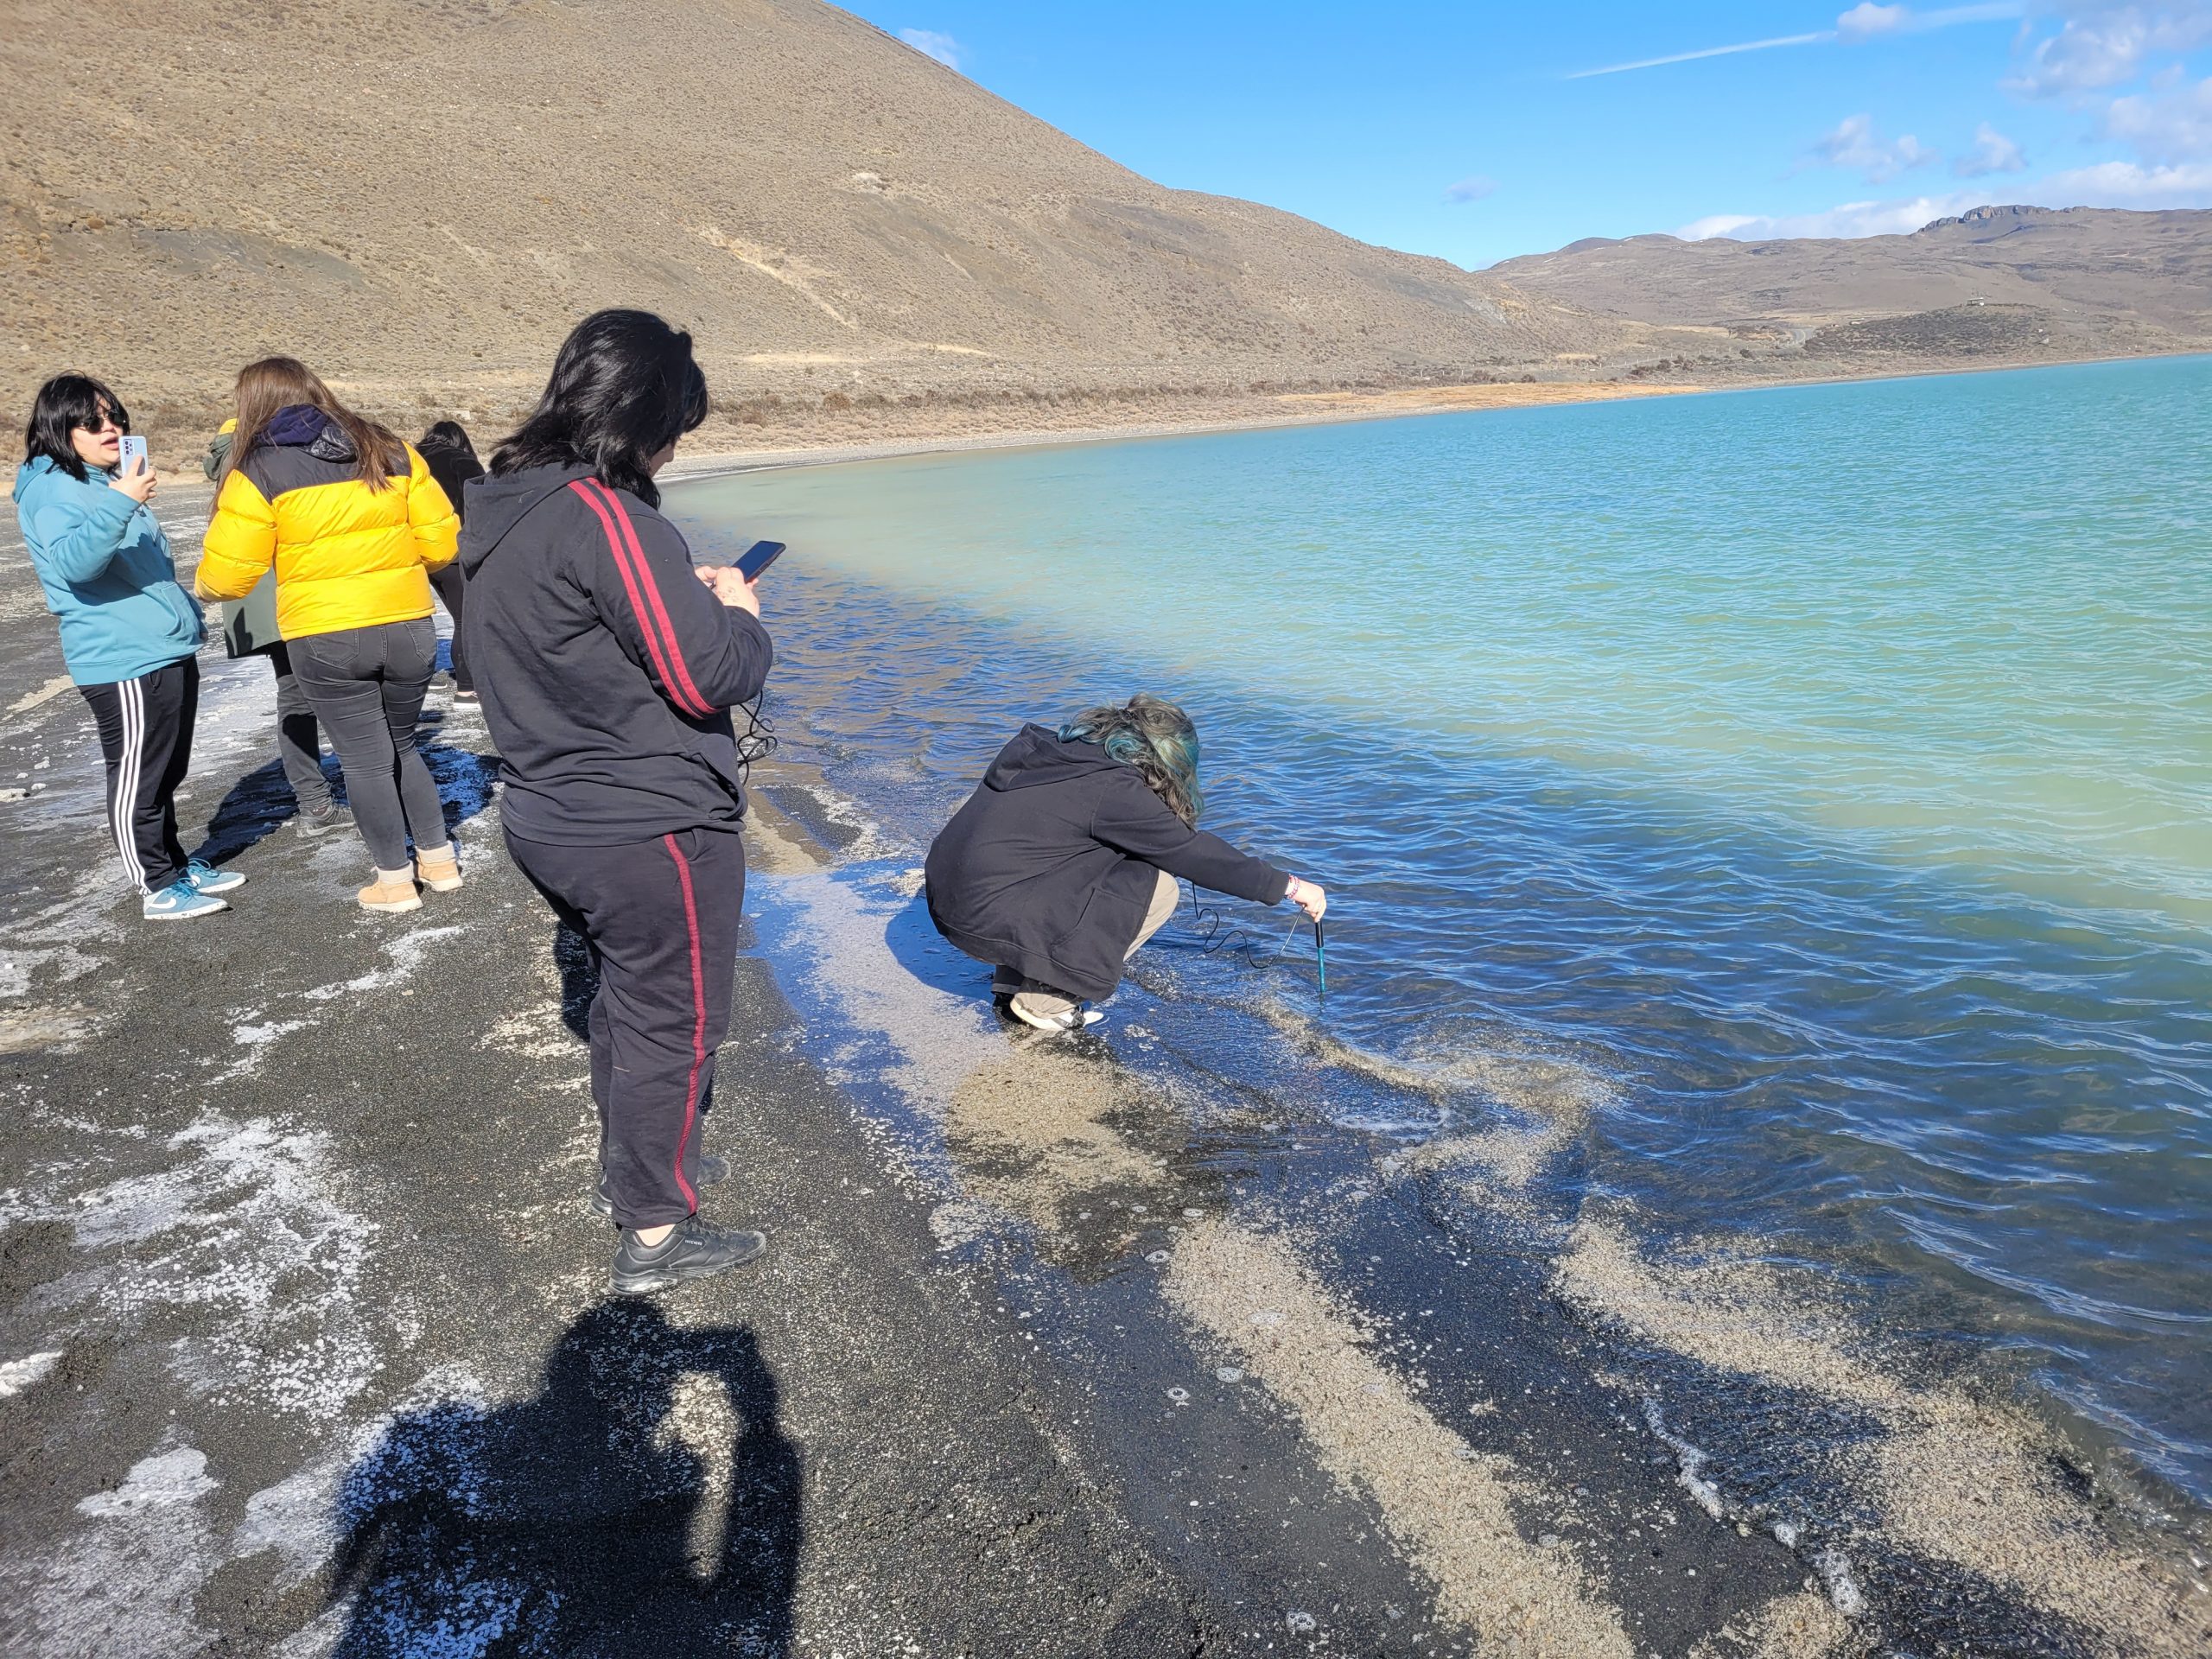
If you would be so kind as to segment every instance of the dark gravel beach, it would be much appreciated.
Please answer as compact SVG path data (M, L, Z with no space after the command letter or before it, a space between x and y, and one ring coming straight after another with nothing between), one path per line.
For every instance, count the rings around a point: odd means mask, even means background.
M366 858L350 835L306 839L286 820L266 668L211 655L185 832L250 879L228 914L176 927L143 925L118 879L101 811L99 755L10 521L0 528L1 1089L10 1129L0 1169L0 1651L29 1659L82 1654L1168 1656L1290 1653L1660 1656L2203 1653L2209 1600L2185 1562L2142 1544L2005 1414L1942 1416L1933 1394L1813 1357L1810 1338L1691 1319L1691 1293L1587 1218L1549 1215L1528 1176L1567 1129L1414 1153L1325 1123L1221 1053L1185 1058L1193 1087L1097 1042L1027 1046L942 1015L944 959L911 944L903 851L874 845L799 767L764 775L749 838L760 896L707 1139L737 1170L706 1211L770 1231L763 1265L645 1302L608 1296L609 1230L584 1211L595 1141L580 1030L585 968L499 846L496 765L480 716L434 689L426 744L462 849L468 886L397 918L353 906ZM1729 1376L1786 1458L1793 1418L1855 1410L1857 1443L1897 1453L1844 1472L1818 1538L1715 1496L1669 1391L1689 1373ZM1931 1509L1947 1440L1995 1471L1983 1519ZM848 976L834 998L787 944L804 927ZM205 506L181 493L161 509L188 563ZM1154 1006L1141 983L1115 1010L1128 1031ZM849 1031L824 1028L831 1005L877 1011Z

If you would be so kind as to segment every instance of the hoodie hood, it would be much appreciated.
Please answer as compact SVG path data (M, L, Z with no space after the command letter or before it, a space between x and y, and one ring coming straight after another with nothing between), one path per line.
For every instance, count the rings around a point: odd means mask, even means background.
M484 474L464 486L467 499L457 560L465 576L474 576L510 532L539 504L566 488L572 481L594 475L588 466L541 467L505 475Z
M994 790L1009 791L1057 784L1121 766L1094 743L1062 739L1040 726L1027 724L1003 748L985 775L984 785Z
M12 499L18 504L24 502L28 494L49 475L57 475L65 485L77 483L50 456L40 455L25 461L18 468L12 490ZM87 482L92 478L92 469L87 467Z
M129 502L128 496L108 499L105 493L114 477L107 469L87 465L85 478L79 480L51 457L41 455L28 459L19 466L11 493L16 505L19 529L34 511L75 493L97 505L96 512L115 517L118 522L143 512L150 520L151 510Z
M327 413L311 405L293 405L279 410L266 424L258 442L277 447L303 448L316 459L334 462L350 462L357 459L357 450L339 425Z

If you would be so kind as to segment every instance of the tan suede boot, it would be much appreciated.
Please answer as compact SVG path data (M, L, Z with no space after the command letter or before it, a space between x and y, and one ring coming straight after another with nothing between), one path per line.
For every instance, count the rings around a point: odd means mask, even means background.
M417 910L422 902L410 870L386 871L379 868L376 872L375 882L358 891L358 901L364 908L395 913Z
M462 887L463 880L454 845L449 842L444 848L429 853L418 849L415 867L416 879L433 892L450 892Z

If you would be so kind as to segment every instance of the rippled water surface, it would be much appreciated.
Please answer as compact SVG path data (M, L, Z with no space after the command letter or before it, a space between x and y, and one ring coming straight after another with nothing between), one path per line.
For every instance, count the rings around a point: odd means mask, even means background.
M1183 696L1205 734L1216 827L1332 889L1328 1027L1363 1050L1420 1061L1496 1046L1572 1052L1612 1081L1580 1178L1678 1233L1751 1233L1890 1287L1910 1318L2018 1362L2119 1446L2201 1501L2212 1497L2212 1303L2204 1262L2212 1204L2212 358L1527 410L764 473L685 486L671 499L704 555L771 535L793 547L770 580L781 708L886 818L920 839L1016 722L1141 687ZM1313 1005L1311 971L1276 973L1282 994Z

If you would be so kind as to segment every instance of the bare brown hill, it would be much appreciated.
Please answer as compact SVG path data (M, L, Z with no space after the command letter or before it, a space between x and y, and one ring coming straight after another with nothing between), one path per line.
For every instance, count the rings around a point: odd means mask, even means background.
M1809 359L1923 358L1934 364L1980 355L2096 355L2184 350L2212 345L2212 211L2143 212L1986 207L1904 236L1745 242L1719 238L1688 243L1667 235L1580 241L1556 252L1503 262L1491 271L1519 287L1591 310L1664 325L1714 327L1786 336Z
M233 0L182 7L129 0L95 11L12 0L0 4L4 136L6 372L11 403L63 364L94 365L182 420L204 418L239 363L270 351L296 352L384 410L509 405L539 385L554 346L577 315L607 302L652 307L694 328L724 414L775 424L804 410L1204 396L1617 372L1693 340L1522 295L1497 278L1363 244L1256 204L1160 188L852 16L813 0Z
M305 356L366 406L400 423L453 410L496 423L534 394L556 342L577 315L609 302L658 308L698 335L722 425L779 442L1227 415L1339 413L1344 391L1540 381L1648 385L1850 372L1962 357L1996 362L2172 348L2203 323L2197 242L2174 232L2180 275L2145 268L2124 304L2098 306L2093 260L2056 311L2049 280L1959 278L1942 289L1856 253L1743 253L1747 270L1834 267L1814 299L1762 277L1776 300L1672 302L1630 316L1634 281L1578 283L1573 273L1685 257L1697 270L1732 269L1733 246L1551 256L1500 276L1364 245L1273 208L1154 186L851 16L814 0L235 0L181 6L125 0L92 11L36 0L0 0L1 391L17 409L42 375L73 365L113 376L148 425L192 433L211 420L238 365L275 350ZM1945 306L1935 326L1819 335L1826 324L1891 318Z

